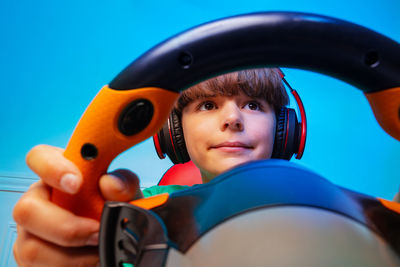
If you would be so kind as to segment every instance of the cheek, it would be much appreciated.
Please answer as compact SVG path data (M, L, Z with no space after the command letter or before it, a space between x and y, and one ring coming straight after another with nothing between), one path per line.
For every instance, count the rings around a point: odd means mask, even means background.
M202 128L203 128L196 120L192 119L187 119L183 118L182 121L182 127L184 135L185 143L190 157L192 158L194 154L197 150L196 146L201 143L201 136L203 135Z
M272 153L275 135L275 117L273 116L269 116L263 118L259 120L253 120L251 125L254 139L257 141L260 148L261 149L264 156L269 157Z

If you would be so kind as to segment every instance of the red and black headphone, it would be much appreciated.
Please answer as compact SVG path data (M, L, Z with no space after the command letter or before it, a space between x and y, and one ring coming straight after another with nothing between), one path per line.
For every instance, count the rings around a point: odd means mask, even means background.
M291 108L283 107L280 110L276 115L276 127L273 150L271 158L274 158L290 160L293 155L296 154L296 158L300 159L304 153L307 131L307 126L305 110L302 102L298 94L290 85L286 80L282 71L280 69L280 75L284 83L293 95L299 108L301 120L299 123L295 110ZM166 154L174 164L181 164L190 161L190 158L186 148L183 131L180 118L173 110L168 119L158 133L153 136L153 141L157 154L160 159L164 159Z

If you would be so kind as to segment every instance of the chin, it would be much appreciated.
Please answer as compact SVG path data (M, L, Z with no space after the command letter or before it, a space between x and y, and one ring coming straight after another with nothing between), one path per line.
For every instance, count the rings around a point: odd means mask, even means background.
M215 173L217 173L217 175L219 175L242 164L246 163L253 160L243 159L231 159L227 160L220 165L218 169Z
M208 181L212 180L213 178L242 164L244 164L251 161L257 160L257 158L253 159L252 157L250 160L248 156L247 156L243 158L239 157L222 158L215 158L209 162L211 163L206 166L204 167L206 168L198 167L201 171L203 177L207 178ZM215 166L215 162L219 162L218 166ZM196 164L198 166L202 164Z

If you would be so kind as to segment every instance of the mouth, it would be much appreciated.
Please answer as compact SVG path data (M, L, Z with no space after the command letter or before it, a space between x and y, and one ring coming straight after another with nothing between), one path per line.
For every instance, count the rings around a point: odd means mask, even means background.
M251 149L254 147L250 145L240 142L235 141L233 142L223 142L216 145L211 146L210 149L217 149L221 150L234 151L246 149Z

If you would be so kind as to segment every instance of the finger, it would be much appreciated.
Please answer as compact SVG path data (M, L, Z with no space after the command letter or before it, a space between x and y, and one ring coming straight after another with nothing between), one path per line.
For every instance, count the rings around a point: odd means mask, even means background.
M63 149L46 145L38 145L29 151L26 157L26 161L28 166L47 184L64 192L72 194L76 193L79 189L82 183L82 176L80 171L75 164L64 157L63 153Z
M77 216L70 212L61 208L50 201L50 188L40 181L30 188L17 203L13 212L14 219L20 227L40 238L49 242L62 246L73 246L98 245L98 240L99 222L95 220Z
M115 201L128 201L142 197L139 185L139 179L136 174L124 169L119 169L107 175L103 175L100 179L99 186L100 184L100 189L105 199Z
M97 247L64 248L50 243L40 239L21 228L17 227L18 236L13 247L13 252L18 266L50 266L54 267L73 266L97 266L99 261Z

